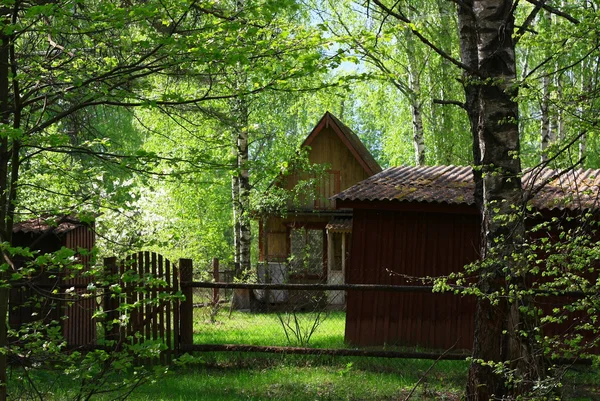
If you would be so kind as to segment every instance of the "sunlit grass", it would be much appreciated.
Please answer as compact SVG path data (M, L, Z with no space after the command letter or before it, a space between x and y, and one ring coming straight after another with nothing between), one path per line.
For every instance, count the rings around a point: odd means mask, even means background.
M135 390L128 399L135 401L166 400L201 400L212 401L257 400L306 401L360 400L365 401L383 401L402 400L414 388L413 400L460 400L463 394L468 364L464 361L441 361L419 360L318 356L276 355L249 353L222 353L202 353L194 363L181 367L172 367L168 374L161 376ZM597 381L598 369L591 367L578 367L567 376L561 399L572 401L586 401L597 400L600 392ZM54 391L44 394L44 400L53 401L74 399L78 383L68 380L57 371L45 372L34 372L38 380L55 382ZM17 399L40 399L31 394L21 393ZM108 400L113 398L99 394L91 399L97 400ZM9 389L14 389L13 383L9 383Z
M209 356L204 364L195 371L176 375L177 379L171 379L146 386L135 393L132 399L137 400L280 400L284 401L345 400L391 400L402 399L415 384L433 362L420 360L398 361L350 358L304 357L228 354L229 358ZM466 362L444 361L433 370L431 376L423 381L415 393L415 399L458 399L465 379Z
M442 361L364 357L348 357L324 355L297 355L231 352L205 352L196 354L188 364L168 368L169 372L135 390L128 399L136 401L165 400L197 400L218 401L251 400L312 401L348 400L353 401L384 401L401 400L414 390L411 400L460 400L464 393L468 366L467 361ZM288 342L277 313L249 313L229 310L225 307L211 315L209 308L195 309L194 340L196 344L240 344L274 346L298 345ZM578 367L577 372L567 375L563 395L564 400L593 400L600 392L597 386L598 370L590 367ZM329 312L311 338L309 346L317 348L344 348L345 312ZM39 381L46 383L56 380L52 393L43 399L50 401L72 399L77 390L77 383L70 382L57 371L48 373L40 372ZM304 325L313 324L316 315L307 311L296 315ZM107 400L112 398L98 395L97 400Z
M289 341L279 317L287 319L286 313L249 313L234 311L230 313L228 309L222 308L217 314L212 317L208 310L204 308L195 310L194 321L194 344L239 344L273 346L293 346L300 345L293 333L288 330ZM309 341L309 346L317 348L344 348L345 313L335 311L320 315L323 320L315 330ZM318 314L314 312L302 312L296 314L302 330L310 330Z

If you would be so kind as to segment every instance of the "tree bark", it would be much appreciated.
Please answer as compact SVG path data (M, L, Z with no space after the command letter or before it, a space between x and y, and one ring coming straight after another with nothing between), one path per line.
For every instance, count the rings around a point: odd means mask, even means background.
M248 164L249 159L248 136L248 112L247 99L242 97L234 99L233 106L233 114L237 118L233 128L235 167L232 182L232 194L234 205L234 240L236 269L235 278L241 280L246 280L251 271L251 231L249 211L250 186ZM232 309L251 309L254 296L253 291L241 290L235 290L232 299Z
M585 59L582 63L581 66L581 76L580 87L581 95L584 96L591 92L592 88L591 79L589 72L589 60ZM587 132L582 132L579 140L578 149L578 160L585 160L587 153ZM578 117L583 121L585 114L590 111L586 109L586 103L581 101L577 108ZM586 164L584 161L584 165Z
M409 98L411 109L413 133L413 143L415 151L415 164L418 166L425 166L425 154L424 129L422 116L421 103L419 98L421 91L421 87L419 75L419 68L416 62L415 51L415 47L413 35L410 30L405 30L405 40L408 59L409 87Z
M473 12L473 0L464 0L462 4L457 6L460 49L462 63L470 69L463 72L463 83L465 94L465 107L469 119L472 139L473 165L473 174L475 185L474 198L478 207L482 212L483 194L483 190L482 173L480 168L481 162L481 156L478 131L479 117L479 92L477 83L478 79L472 72L477 71L479 66L477 42L476 23Z
M541 111L541 124L540 128L541 142L541 161L544 162L548 159L548 148L551 143L551 129L549 111L550 83L550 78L545 74L542 79L542 88Z
M549 107L549 97L550 91L549 87L550 83L550 80L548 76L544 76L542 79L542 87L541 112L541 124L540 128L541 142L541 161L544 162L548 159L548 148L551 143Z
M434 103L431 108L431 121L432 129L431 131L438 134L433 136L434 150L438 163L448 165L453 163L453 151L454 149L453 138L448 138L447 134L455 130L448 112L448 106L444 105L436 108ZM429 73L429 83L431 88L439 87L438 95L440 100L445 101L449 99L447 88L447 83L454 79L451 69L451 65L448 60L442 59L439 71L439 77ZM450 31L450 25L442 22L439 27L438 35L440 39L440 47L446 54L452 54L451 43L452 35ZM447 21L453 10L451 3L444 0L437 0L437 9L440 21Z
M250 204L250 191L249 170L248 165L249 159L248 136L248 107L246 98L241 98L236 100L237 104L238 126L237 145L239 196L240 212L239 217L239 261L243 276L248 275L251 269L251 229L249 212Z
M547 67L542 79L542 96L540 108L541 116L540 136L541 138L541 161L544 162L548 160L548 148L553 142L553 131L556 127L551 124L550 109L550 86L551 80L549 75L550 71ZM547 25L549 30L552 23L552 17L549 11L545 10L541 17ZM546 52L546 57L550 56L549 52Z
M241 208L239 192L239 175L238 170L239 170L237 154L237 134L234 129L232 137L234 142L234 168L232 176L232 195L233 241L233 248L234 252L233 259L235 264L239 264L240 260L240 220Z
M0 242L12 243L12 217L10 211L13 207L13 201L10 196L15 192L10 186L11 181L11 173L8 161L12 159L12 151L10 147L11 140L8 135L0 135ZM5 286L9 276L9 271L3 271L0 276L0 401L5 401L7 397L7 357L6 352L8 344L8 335L7 330L9 290ZM4 33L0 33L0 117L1 129L6 130L10 127L10 116L11 112L9 88L10 76L10 46L11 38ZM10 256L3 251L0 264L10 263ZM5 16L11 12L7 7L1 7L0 12Z
M472 4L472 27L476 36L479 75L478 96L479 120L477 126L477 135L483 173L482 232L483 242L481 259L486 261L479 271L478 289L485 294L497 294L509 288L511 284L523 285L524 267L518 257L524 236L524 226L522 212L523 197L520 177L521 169L519 154L518 106L514 99L516 92L514 84L516 79L515 48L512 37L514 27L513 2L509 0L474 0ZM529 331L529 324L521 315L518 302L511 303L506 296L495 298L495 305L485 297L478 298L476 307L473 360L469 370L467 389L467 400L485 400L510 398L523 391L523 385L539 373L536 361L532 359L533 350L527 339L519 335L519 330ZM508 388L505 376L496 372L495 367L481 361L496 363L510 362L509 368L517 369L518 377L524 380L515 387ZM469 46L474 37L469 36Z

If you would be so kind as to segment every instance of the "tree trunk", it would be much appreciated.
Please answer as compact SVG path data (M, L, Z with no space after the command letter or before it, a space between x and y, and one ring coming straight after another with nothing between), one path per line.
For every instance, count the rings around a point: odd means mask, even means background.
M239 192L239 168L237 155L234 153L234 168L232 176L232 201L233 223L233 234L234 262L237 266L240 261L240 222L241 208ZM235 145L234 146L234 152L237 152L237 134L234 129L233 137Z
M549 110L549 85L550 79L545 75L542 79L542 91L541 114L541 125L540 129L541 139L541 159L543 163L548 159L548 148L551 143L550 123Z
M415 164L418 166L425 166L425 150L424 133L420 102L417 97L416 93L411 93L411 110L412 114L413 136L413 141L415 152Z
M541 140L541 161L544 162L548 159L548 148L553 142L552 138L553 134L552 131L554 127L551 124L550 109L550 86L551 80L549 75L550 69L546 67L542 80L542 96L540 108L541 116L540 134ZM542 17L549 28L552 22L551 14L545 10ZM546 57L550 56L546 51Z
M411 30L405 30L405 40L408 58L409 86L409 99L411 108L413 132L413 141L415 152L415 164L418 166L425 166L425 154L424 131L422 116L421 103L419 98L421 89L419 74L419 67L416 62L414 38Z
M550 131L550 139L553 144L559 141L564 141L565 137L565 113L562 107L558 107L556 119L556 128ZM556 85L557 95L558 99L563 99L564 94L563 87L563 83L561 77L557 75L556 78Z
M592 87L591 78L588 72L589 67L589 63L588 58L582 62L581 67L580 85L581 95L584 96L592 91ZM587 153L587 132L582 132L579 140L578 149L578 160L584 160L584 166L586 165L585 160ZM577 108L578 115L580 120L583 121L584 119L586 105L584 102L580 102Z
M10 146L11 141L8 135L0 135L0 242L12 243L12 216L10 212L13 206L11 196L15 191L10 187L11 177L9 169L9 162L12 158ZM3 271L0 275L0 317L0 401L5 401L7 397L7 357L6 353L8 342L7 332L8 310L9 290L3 285L8 281L9 271ZM0 32L0 121L6 130L10 123L10 95L9 91L10 53L10 37ZM10 263L10 258L3 250L1 264ZM11 12L3 6L0 10L4 16Z
M460 49L462 63L466 65L470 71L463 71L463 83L465 94L465 107L469 119L472 139L473 139L472 149L473 155L473 175L475 184L474 199L480 211L483 211L482 205L483 201L483 190L482 173L479 167L481 164L481 157L478 132L479 116L479 90L476 82L478 78L475 74L479 67L477 43L476 24L472 10L473 6L473 0L465 0L462 6L457 6Z
M236 119L233 130L235 166L232 182L232 196L234 204L234 239L236 271L235 278L241 280L246 280L251 271L251 230L249 212L250 189L248 163L249 158L248 139L248 113L247 100L243 98L236 98L233 104L233 112ZM232 300L232 309L251 309L254 296L252 290L234 290Z
M454 147L453 138L448 136L448 133L452 132L456 129L452 125L452 120L449 116L448 110L448 106L442 105L439 107L431 106L431 118L432 132L436 133L433 138L435 148L436 162L441 164L448 165L453 163L453 151ZM431 89L439 86L438 96L440 100L445 101L449 98L447 91L447 83L454 79L451 69L451 65L447 60L443 59L440 66L439 77L429 73L429 81ZM442 22L439 27L439 46L446 54L452 54L450 25ZM447 21L453 10L451 3L444 0L437 0L437 9L440 21Z
M474 0L472 4L472 27L464 29L476 35L478 62L477 71L481 79L478 86L479 121L476 127L483 173L482 257L486 262L479 270L478 289L485 294L494 294L506 289L511 284L522 285L523 267L515 255L519 255L524 235L524 225L520 207L523 202L520 176L521 168L519 154L520 147L518 125L518 107L514 99L516 94L514 84L516 78L515 51L512 37L514 25L513 4L511 0ZM522 385L509 389L502 374L498 374L493 367L478 361L492 362L523 361L509 367L517 369L518 377L528 380L538 373L536 364L532 361L530 344L517 333L521 329L526 331L530 328L518 310L519 304L509 302L508 297L498 297L496 305L481 296L477 301L473 350L473 361L469 369L467 388L467 399L480 401L513 396L524 390ZM468 38L467 47L472 45L472 36Z
M251 241L250 206L250 188L248 164L249 160L248 135L248 114L247 99L241 98L237 100L238 129L237 145L239 196L240 211L239 218L239 260L242 276L247 276L251 270Z
M549 108L549 97L550 91L549 87L550 83L550 78L545 75L542 79L542 89L541 112L541 125L540 129L541 139L541 161L544 162L548 159L548 148L551 143L550 123Z

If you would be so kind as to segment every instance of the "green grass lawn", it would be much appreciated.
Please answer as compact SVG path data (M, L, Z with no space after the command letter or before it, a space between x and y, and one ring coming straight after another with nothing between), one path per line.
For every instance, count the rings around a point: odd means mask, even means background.
M145 386L133 395L132 400L280 400L284 401L345 400L396 400L407 394L432 363L431 361L413 360L387 360L368 358L339 358L256 355L230 354L226 356L213 354L206 357L204 364L182 372L175 372L175 377ZM459 399L465 376L466 362L444 361L436 366L415 392L415 399L440 400Z
M196 364L183 367L175 367L152 383L145 384L133 392L128 399L135 401L166 400L263 400L302 401L347 400L380 401L403 400L432 364L432 361L420 360L313 356L277 355L241 353L205 353ZM439 361L416 387L412 400L458 400L462 397L468 364L462 361ZM567 375L561 399L567 401L595 401L599 399L600 391L598 385L599 369L579 366ZM52 394L47 394L41 399L49 401L74 399L75 384L56 377L61 372L55 372L40 379L59 381ZM96 396L93 400L108 400L113 398L106 396ZM40 399L35 397L22 397L16 399ZM72 386L71 392L66 391Z
M293 333L295 331L294 316L283 313L247 313L234 311L230 314L226 308L221 309L212 319L208 309L195 309L194 322L194 344L239 344L273 346L296 346L301 345ZM345 312L329 312L325 315L321 315L322 320L309 341L309 346L319 348L344 348ZM313 325L317 316L317 313L299 313L295 315L299 323L300 331L306 333ZM287 321L288 317L294 330L288 330L290 341L288 341L284 328L278 316Z
M196 354L194 360L187 365L170 367L167 373L135 390L128 398L135 401L164 400L268 400L297 401L346 400L382 401L402 400L415 388L412 400L460 400L464 390L468 366L467 361L441 361L363 357L338 357L322 355L295 355L230 352L206 352ZM236 312L230 314L226 307L211 316L208 309L195 309L194 340L196 344L240 344L274 346L298 345L292 336L289 342L276 312L259 314ZM565 377L562 399L582 401L600 400L600 370L589 367L577 367ZM345 348L344 337L345 313L332 311L316 330L310 340L309 346L319 348ZM40 383L57 382L51 393L41 399L50 401L72 399L77 384L69 381L58 372L54 372L45 377L38 377ZM297 314L300 327L310 328L315 319L314 313ZM112 397L98 396L91 399L108 400Z

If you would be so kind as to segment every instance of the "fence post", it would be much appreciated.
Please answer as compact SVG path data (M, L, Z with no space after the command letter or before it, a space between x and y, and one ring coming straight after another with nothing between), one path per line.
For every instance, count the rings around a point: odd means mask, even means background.
M191 259L179 259L180 284L182 292L186 299L180 302L180 320L179 324L180 330L180 337L178 349L183 345L189 345L193 344L193 288L188 285L193 279L193 267Z
M217 258L213 258L212 264L213 268L213 278L215 282L219 282L220 277L219 276L219 259ZM213 297L212 302L214 306L218 305L219 301L219 289L214 287L213 292Z
M108 258L104 258L104 269L106 275L110 277L110 279L104 289L103 310L106 312L104 324L105 340L117 340L120 327L114 323L119 317L119 297L113 297L110 288L111 282L114 277L118 277L118 272L117 257L110 257Z

